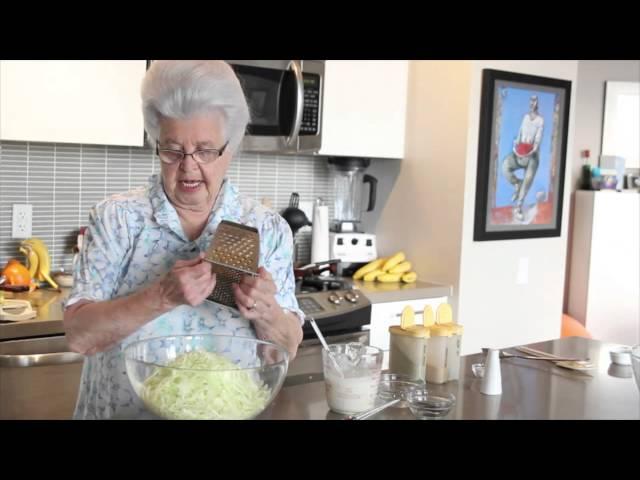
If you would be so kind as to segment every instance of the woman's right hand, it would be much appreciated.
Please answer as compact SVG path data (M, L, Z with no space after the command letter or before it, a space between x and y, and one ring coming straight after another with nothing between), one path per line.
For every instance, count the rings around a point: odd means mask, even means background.
M214 289L216 282L216 277L209 262L203 260L204 253L192 260L178 260L167 274L148 288L140 290L130 295L98 302L81 300L68 307L64 313L65 334L71 349L84 355L92 355L98 352L106 351L150 321L178 306L187 304L193 306L200 305Z
M200 305L212 292L216 283L216 275L212 271L211 264L203 259L205 253L201 253L199 256L191 260L180 260L176 261L173 267L162 279L159 283L162 305L168 310L184 304L194 306Z

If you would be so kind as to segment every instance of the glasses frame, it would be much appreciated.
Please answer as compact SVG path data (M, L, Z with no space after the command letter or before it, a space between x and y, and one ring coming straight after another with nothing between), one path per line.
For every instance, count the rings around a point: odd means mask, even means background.
M201 165L205 165L213 163L221 157L224 153L228 145L229 141L228 141L219 149L215 149L211 148L203 149L196 150L190 153L185 152L181 150L177 150L165 148L160 148L159 142L156 142L156 154L160 159L164 163L168 165L176 165L181 163L187 156L191 156L195 162ZM199 160L197 156L201 152L217 152L217 157L213 160L209 162L203 162ZM182 155L181 159L174 161L167 161L163 159L161 152L167 152L178 153Z

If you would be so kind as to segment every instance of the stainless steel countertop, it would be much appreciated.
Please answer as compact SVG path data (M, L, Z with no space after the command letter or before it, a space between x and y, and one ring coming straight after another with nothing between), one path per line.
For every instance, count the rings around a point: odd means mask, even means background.
M17 322L0 322L0 340L50 335L64 335L62 302L69 296L71 288L61 288L59 292L49 289L37 290L32 293L5 293L6 298L11 298L29 300L37 314L36 318ZM451 295L451 287L432 283L419 281L410 284L400 283L381 283L358 281L352 281L355 287L362 291L373 304L416 299L442 297Z
M367 282L360 280L350 280L356 288L362 291L371 302L372 304L412 300L416 300L424 298L433 298L451 296L453 287L444 285L421 281L411 283L395 282L391 283Z
M471 371L471 365L482 361L482 354L466 356L461 359L461 379L444 385L427 385L432 391L453 393L456 398L456 403L450 414L440 419L640 419L640 392L632 376L627 378L620 378L614 375L631 375L631 367L615 367L610 364L609 350L616 345L575 337L528 345L534 348L558 355L574 356L591 359L596 365L596 369L587 373L583 373L560 368L549 362L518 359L501 359L503 394L498 396L487 396L479 393L480 379L474 377ZM334 420L344 417L330 411L326 401L324 381L321 372L320 352L318 348L291 363L293 370L275 400L259 418L268 419ZM390 408L370 419L411 420L415 419L407 408Z
M16 293L4 292L6 298L20 299L30 301L37 314L35 318L31 319L14 322L0 322L0 340L51 335L59 335L64 334L63 319L63 311L62 302L71 294L71 288L61 288L60 291L45 289L38 289L31 293Z

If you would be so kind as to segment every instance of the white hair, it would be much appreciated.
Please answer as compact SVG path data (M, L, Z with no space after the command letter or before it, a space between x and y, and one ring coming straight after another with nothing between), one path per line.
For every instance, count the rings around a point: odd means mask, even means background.
M232 68L225 61L215 60L190 60L186 61L153 61L143 81L141 90L144 126L152 145L157 142L160 131L160 120L164 117L178 119L185 119L201 113L218 112L223 114L225 130L229 143L228 147L232 153L236 152L244 136L250 117L248 105L240 83Z

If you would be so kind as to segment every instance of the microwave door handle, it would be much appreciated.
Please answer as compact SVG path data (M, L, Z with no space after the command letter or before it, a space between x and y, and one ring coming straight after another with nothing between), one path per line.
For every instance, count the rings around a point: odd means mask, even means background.
M298 139L299 133L301 127L304 103L304 87L302 71L300 62L296 60L292 60L288 67L293 70L296 81L296 115L292 131L290 136L287 140L287 145L291 146Z

